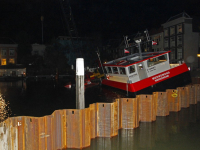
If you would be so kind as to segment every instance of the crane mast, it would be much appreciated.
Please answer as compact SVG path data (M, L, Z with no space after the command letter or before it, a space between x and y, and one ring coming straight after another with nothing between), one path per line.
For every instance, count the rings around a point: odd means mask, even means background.
M71 45L71 49L73 49L69 52L72 53L73 53L80 56L81 54L80 46L77 46L80 44L79 39L78 33L74 19L71 7L69 0L60 0L60 3L64 19L65 23L66 24L69 36Z

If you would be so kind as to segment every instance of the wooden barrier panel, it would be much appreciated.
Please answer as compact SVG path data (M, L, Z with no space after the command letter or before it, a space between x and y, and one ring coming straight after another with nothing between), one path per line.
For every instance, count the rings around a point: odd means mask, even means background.
M89 105L90 111L90 135L91 139L94 138L96 138L97 134L96 133L96 114L95 116L96 112L96 104L94 103Z
M120 126L124 129L130 129L137 128L139 125L139 103L137 98L122 98L121 101L121 124Z
M188 85L185 87L188 87L189 94L188 99L189 97L189 104L197 104L197 102L195 98L195 86L193 85Z
M181 109L181 98L179 98L178 91L178 89L168 89L166 90L167 94L167 98L169 103L169 111L176 112L180 111Z
M152 95L137 95L137 97L139 100L139 120L142 122L151 122L156 120L156 104L155 99L152 98Z
M66 129L67 135L67 148L81 148L85 147L90 146L90 140L91 142L90 133L90 109L88 108L84 109L72 109L66 110L66 119L67 125Z
M10 132L9 138L8 145L9 146L11 150L18 150L18 132L17 119L15 118L8 118L9 122Z
M52 129L53 133L52 131L53 139L53 144L52 142L53 146L53 149L61 149L62 147L62 139L63 141L62 136L62 122L63 124L62 118L62 114L61 110L57 110L53 112L52 117L53 115Z
M118 102L116 101L114 102L113 103L113 114L111 118L111 121L115 122L114 123L112 127L113 132L112 136L117 136L118 134L118 128L119 130L118 126L119 128L118 122L119 122L118 118L119 120L118 116L119 118L118 111Z
M182 106L184 109L178 115L177 119L181 119L190 121L186 125L190 122L196 122L196 118L200 118L200 114L196 114L196 109L200 109L195 105L189 105L191 104L195 104L199 105L200 97L200 84L195 84L193 85L188 85L184 87L179 87L176 89L169 89L164 92L154 92L153 95L137 95L136 98L125 98L117 99L112 103L100 103L90 104L89 108L81 109L55 110L52 115L41 117L32 117L26 116L8 118L3 122L0 123L0 150L49 150L73 148L77 148L79 149L90 146L91 142L91 138L100 137L110 137L118 135L118 129L123 128L124 133L128 133L126 129L132 129L139 126L139 121L144 122L151 122L156 120L156 116L164 116L169 115L169 111L180 111ZM152 130L148 130L149 124L143 124L143 125L147 126L141 136L140 140L141 144L149 140L150 142L146 144L147 148L155 144L149 135L144 135ZM149 137L149 139L142 138L144 137L142 136ZM97 138L100 139L106 140L102 138ZM185 112L190 114L184 114Z
M44 116L45 131L45 136L44 134L45 142L45 148L48 150L53 150L53 135L52 126L53 116L51 115L47 115L49 116Z
M8 119L4 120L6 121L0 123L0 149L3 150L10 150L8 149L18 150L18 140L17 140L18 138L17 129L14 125L16 122L16 120L8 118ZM11 137L12 136L14 137Z
M118 120L118 129L121 129L122 128L121 123L121 99L115 99L115 102L117 102L117 109L116 107L118 114L117 116Z
M96 103L97 123L97 137L110 137L115 136L116 130L118 133L118 124L114 124L117 122L113 120L117 120L114 118L118 116L114 114L115 110L114 112L114 103Z
M188 87L180 87L176 88L178 89L178 96L181 100L181 106L182 108L186 108L189 107L189 91Z
M195 88L195 100L196 102L200 102L200 84L194 84Z
M165 116L169 115L169 108L167 96L167 92L153 92L153 98L156 103L156 116Z

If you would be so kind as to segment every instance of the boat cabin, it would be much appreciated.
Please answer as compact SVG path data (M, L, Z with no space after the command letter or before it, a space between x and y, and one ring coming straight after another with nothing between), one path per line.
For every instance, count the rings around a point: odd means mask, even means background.
M171 51L160 51L158 52L147 52L140 54L138 53L126 56L103 64L107 72L107 79L118 82L127 83L134 83L136 82L155 75L170 69L169 59L168 54Z

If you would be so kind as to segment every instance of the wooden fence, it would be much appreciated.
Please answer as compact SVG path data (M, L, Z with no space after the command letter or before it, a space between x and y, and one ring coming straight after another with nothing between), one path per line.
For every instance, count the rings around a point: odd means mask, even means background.
M156 121L156 116L168 116L170 112L177 112L181 110L181 108L186 108L199 102L200 102L200 84L194 84L192 85L188 85L184 87L179 87L176 89L168 89L164 92L155 92L149 95L137 95L136 98L123 98L117 99L112 103L98 103L90 104L89 108L79 109L56 110L50 115L42 117L33 117L27 116L11 117L0 123L0 150L54 150L68 148L80 148L89 147L92 138L101 137L112 137L118 135L118 129L133 129L139 127L139 122L151 122Z

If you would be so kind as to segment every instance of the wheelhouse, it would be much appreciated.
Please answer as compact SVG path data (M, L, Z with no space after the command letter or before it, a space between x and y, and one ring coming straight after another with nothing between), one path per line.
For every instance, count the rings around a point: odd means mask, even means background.
M159 51L161 52L157 52L151 53L153 52L142 53L142 55L136 54L134 54L124 57L108 62L104 64L109 80L126 83L133 83L144 79L155 75L161 72L163 72L169 69L170 69L169 59L168 54L171 51Z

